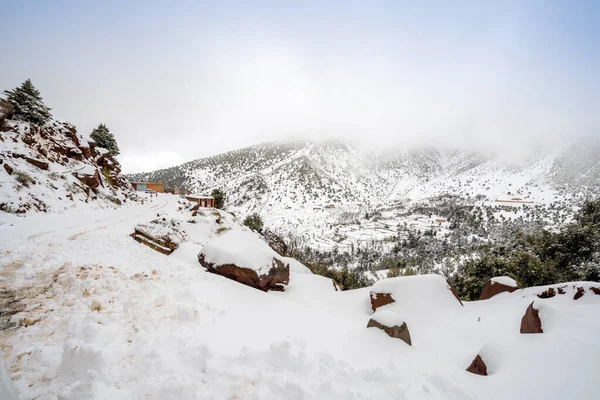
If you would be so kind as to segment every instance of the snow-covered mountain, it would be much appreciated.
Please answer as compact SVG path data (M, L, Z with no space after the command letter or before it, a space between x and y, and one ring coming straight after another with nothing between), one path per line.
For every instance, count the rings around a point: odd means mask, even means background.
M597 189L600 182L600 142L587 138L553 153L539 153L517 163L509 159L466 151L429 149L376 152L362 152L346 144L333 141L312 142L304 141L266 143L212 157L200 159L167 169L130 175L132 180L164 182L166 186L187 188L195 192L209 192L214 188L223 188L227 194L227 208L243 215L257 211L272 228L287 231L323 230L331 223L340 222L344 218L383 208L395 208L400 204L412 204L445 195L488 201L517 199L543 204L576 196L585 196Z

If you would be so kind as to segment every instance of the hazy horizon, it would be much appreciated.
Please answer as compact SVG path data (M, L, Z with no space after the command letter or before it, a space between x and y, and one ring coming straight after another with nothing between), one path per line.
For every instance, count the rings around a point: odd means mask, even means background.
M5 4L0 47L7 56L0 75L0 90L11 89L30 77L56 118L74 123L81 134L88 135L99 122L106 123L118 140L124 172L150 171L268 141L296 139L339 139L367 149L424 146L461 147L502 152L526 152L541 146L550 147L578 136L598 136L600 87L597 75L600 65L600 4L593 2L542 1L489 3L440 1L416 5L406 2L355 3L351 2L307 2L292 5L276 2L236 3L178 2L174 5L156 2L97 2L35 2Z

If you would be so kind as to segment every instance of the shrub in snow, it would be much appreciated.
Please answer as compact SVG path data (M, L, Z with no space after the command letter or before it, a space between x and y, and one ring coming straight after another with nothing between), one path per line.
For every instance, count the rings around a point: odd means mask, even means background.
M223 276L249 286L262 290L273 290L284 291L283 285L287 285L289 281L290 266L262 240L255 234L247 230L240 230L236 229L227 232L217 237L205 245L198 257L199 263L209 271Z
M255 213L246 217L243 222L244 225L258 232L261 232L263 228L263 222L261 217L256 213Z
M12 90L5 90L6 100L14 106L14 118L40 125L44 125L51 117L50 109L44 103L39 91L35 88L30 79L28 79L18 87Z
M223 209L225 202L226 196L225 192L221 189L217 188L218 189L214 189L211 193L211 195L214 199L215 208L222 209Z
M28 188L30 183L34 183L34 179L27 173L23 171L19 170L14 170L13 174L16 180L24 186Z

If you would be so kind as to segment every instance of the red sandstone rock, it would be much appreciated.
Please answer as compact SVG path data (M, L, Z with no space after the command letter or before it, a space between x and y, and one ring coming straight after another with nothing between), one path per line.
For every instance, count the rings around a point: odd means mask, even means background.
M36 159L28 157L26 157L25 160L29 163L39 168L44 170L48 170L49 166L48 162L43 161Z
M12 175L13 171L13 168L9 165L6 163L4 163L3 166L6 172L10 175Z
M583 287L577 287L577 290L573 298L575 300L577 300L582 297L585 293L585 291Z
M462 306L464 307L464 305L461 300L456 289L450 284L449 280L446 280L448 287L448 288L461 305Z
M370 295L372 311L375 312L378 308L383 306L394 302L395 301L389 293L377 293L371 292Z
M367 325L367 328L374 327L378 328L382 330L391 337L400 339L412 347L412 344L409 330L406 323L404 322L400 325L396 325L388 327L381 323L373 319L370 319Z
M479 375L485 376L489 375L487 373L487 367L480 355L477 355L469 366L466 370L468 372Z
M198 256L199 263L210 272L227 277L228 278L263 291L271 290L280 291L284 290L282 284L288 285L289 279L289 264L285 264L280 260L276 258L272 258L272 266L267 274L259 276L254 269L244 267L231 264L216 265L205 260L205 255L201 252Z
M500 293L506 292L511 293L517 290L519 286L509 286L498 282L494 282L492 277L492 279L488 280L485 285L480 296L479 300L485 300L491 298L496 295Z
M538 297L542 299L551 298L555 296L556 294L555 289L551 287L545 291L537 295Z
M539 311L534 308L534 301L528 307L523 317L522 317L520 330L521 334L526 334L543 333L542 323L539 317Z

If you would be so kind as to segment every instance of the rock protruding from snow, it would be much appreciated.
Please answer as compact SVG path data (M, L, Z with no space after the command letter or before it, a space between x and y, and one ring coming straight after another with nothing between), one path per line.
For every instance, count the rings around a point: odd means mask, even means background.
M136 225L134 232L131 236L137 241L165 255L169 255L178 248L180 244L186 239L186 234L182 229L178 220L174 219L159 218L148 223Z
M534 307L534 301L528 307L525 312L524 316L522 317L520 331L521 334L532 334L543 333L542 324L541 320L539 316L539 310Z
M486 300L495 296L500 293L506 292L511 293L517 290L519 287L518 283L513 279L507 276L500 277L495 277L487 281L484 287L480 296L479 300Z
M445 278L439 275L431 274L425 275L405 276L394 278L389 278L378 281L370 288L371 306L374 311L378 308L391 303L398 303L404 308L415 310L423 310L424 312L454 308L461 308L462 304L453 287L449 284Z
M394 302L394 299L393 299L391 294L387 293L380 293L372 291L370 293L371 306L374 313L378 308L383 306Z
M290 269L289 263L285 263L282 258L254 233L249 230L236 229L228 232L214 239L205 245L198 257L199 263L209 271L226 277L241 283L264 291L271 290L283 291L289 281Z
M382 330L391 337L400 339L409 345L412 345L410 334L407 324L395 313L391 311L381 310L374 313L368 323L366 328L375 327Z
M468 372L479 375L486 376L488 375L487 371L487 367L485 363L479 354L474 358L474 359L466 370Z

